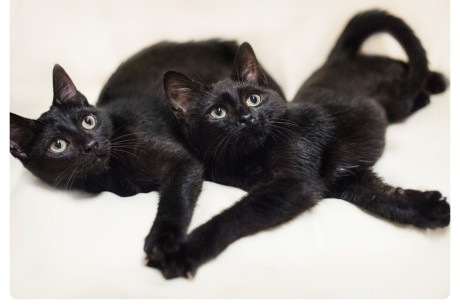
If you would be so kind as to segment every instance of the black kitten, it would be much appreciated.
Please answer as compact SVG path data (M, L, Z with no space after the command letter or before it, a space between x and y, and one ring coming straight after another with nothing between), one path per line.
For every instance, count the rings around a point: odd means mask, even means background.
M244 43L239 49L231 77L211 86L203 84L176 72L170 72L165 75L165 89L183 130L183 134L205 166L206 179L243 188L249 191L248 195L231 207L193 231L179 252L151 265L161 268L167 278L192 275L200 265L219 254L231 243L240 238L278 225L295 217L326 197L345 199L379 216L398 223L409 224L422 228L434 228L448 226L450 219L450 206L437 190L426 192L396 188L386 184L373 173L372 167L383 152L385 130L388 123L403 119L428 103L430 93L442 92L446 87L444 76L428 71L425 52L417 38L402 20L380 11L369 11L352 18L325 64L305 82L292 102L287 104L277 92L266 87L265 77L250 46ZM409 57L409 64L387 58L357 55L357 51L364 40L371 34L387 30L402 44Z
M26 168L39 178L57 188L78 189L93 193L109 191L122 196L131 196L141 192L160 191L160 200L156 219L145 242L145 251L150 258L160 258L166 253L175 251L185 236L192 214L195 203L202 186L203 174L202 166L178 140L177 125L163 89L163 75L167 70L180 69L210 83L216 82L230 73L237 49L235 42L208 41L204 42L178 44L164 42L151 47L140 52L121 65L102 90L96 106L91 106L75 86L64 70L56 64L53 71L54 96L51 108L36 120L28 119L10 113L10 152L23 163Z

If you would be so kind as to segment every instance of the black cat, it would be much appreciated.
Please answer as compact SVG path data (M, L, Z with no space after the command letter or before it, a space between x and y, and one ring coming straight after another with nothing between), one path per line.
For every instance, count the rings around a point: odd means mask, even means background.
M249 44L243 44L240 48L230 77L212 85L193 80L178 72L168 72L165 76L165 89L186 139L204 165L206 179L243 188L249 194L234 205L193 231L178 252L159 261L152 260L149 264L161 269L166 278L193 275L201 264L216 256L237 239L287 222L313 206L322 198L329 197L347 200L374 214L395 222L425 228L446 227L450 221L450 206L438 191L421 191L397 188L387 185L372 171L372 167L381 155L384 147L385 129L389 123L405 118L428 103L430 94L445 91L447 84L443 75L428 71L425 51L409 27L400 19L381 11L372 10L355 16L348 24L324 65L305 82L291 103L287 103L277 92L267 87L265 77ZM372 34L386 30L401 43L409 57L409 64L383 57L358 55L358 50L363 41Z
M160 191L160 199L156 219L145 242L145 251L150 258L160 258L166 253L175 251L186 234L196 200L201 189L203 177L202 166L179 141L178 127L163 89L163 75L168 69L184 70L198 78L210 83L218 81L230 73L237 50L236 42L211 40L211 41L178 44L166 42L155 45L140 52L121 65L105 85L95 106L90 105L61 67L56 65L53 71L54 96L51 108L36 120L26 119L10 112L10 153L20 160L26 168L39 178L57 188L78 189L93 193L109 191L122 196L131 196L141 192ZM280 88L271 80L273 87L281 92Z

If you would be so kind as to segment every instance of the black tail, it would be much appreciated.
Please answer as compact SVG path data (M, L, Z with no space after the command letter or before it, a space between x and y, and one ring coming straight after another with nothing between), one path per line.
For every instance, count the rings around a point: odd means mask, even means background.
M436 72L430 72L429 76L426 82L425 87L426 91L430 94L435 94L440 93L445 91L449 85L449 81L443 74Z
M364 41L369 37L374 34L382 32L386 32L393 36L401 45L409 58L408 73L407 81L402 99L406 99L413 100L415 97L425 85L429 77L428 63L426 53L419 40L410 28L404 21L381 10L370 10L359 14L352 18L344 30L330 54L327 61L338 61L347 59L358 55L358 51Z

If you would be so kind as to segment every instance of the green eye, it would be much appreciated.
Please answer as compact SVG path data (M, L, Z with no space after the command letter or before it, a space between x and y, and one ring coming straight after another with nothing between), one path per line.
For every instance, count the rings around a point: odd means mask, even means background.
M53 142L50 146L51 151L55 153L59 153L65 151L67 147L67 144L65 140L61 139L57 139L53 141Z
M219 119L220 119L226 116L226 110L224 108L220 107L216 107L212 109L210 113L212 117Z
M247 105L251 107L254 107L260 104L261 103L261 99L260 95L254 94L253 94L249 96L246 101Z
M90 115L83 119L82 124L83 128L90 130L94 128L96 123L95 117L94 117Z

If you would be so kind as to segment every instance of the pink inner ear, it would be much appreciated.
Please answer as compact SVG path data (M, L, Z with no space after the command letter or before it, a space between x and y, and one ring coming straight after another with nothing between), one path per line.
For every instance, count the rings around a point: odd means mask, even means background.
M23 159L27 158L27 154L23 152L23 151L19 145L15 142L11 140L10 141L10 150L11 154L17 158Z
M250 82L257 82L258 80L258 73L253 70L251 70L247 72L245 76L245 79Z
M58 92L58 96L57 98L62 101L61 102L65 101L69 101L73 99L76 95L77 94L77 90L70 80L67 79L63 76L62 75L58 81L59 87L57 91Z
M175 94L174 101L175 99L176 104L181 110L185 112L193 101L193 97L194 93L191 89L182 87L183 88L178 88Z
M10 149L18 149L19 147L19 146L14 140L13 142L10 138Z
M66 87L64 91L61 91L60 95L60 99L62 99L62 101L71 101L75 96L75 92L69 91L70 90Z

